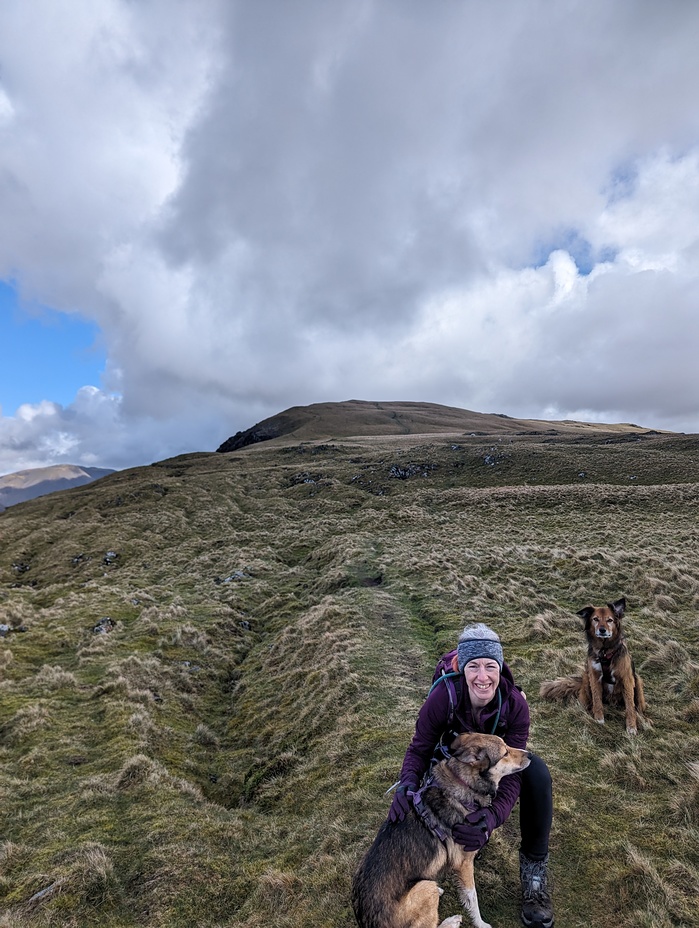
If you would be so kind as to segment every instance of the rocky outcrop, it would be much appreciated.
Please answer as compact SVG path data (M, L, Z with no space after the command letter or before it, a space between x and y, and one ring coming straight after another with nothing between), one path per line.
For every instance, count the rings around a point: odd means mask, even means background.
M280 430L280 425L272 420L267 420L244 431L239 431L220 445L216 450L219 452L232 452L256 443L280 437L283 433Z

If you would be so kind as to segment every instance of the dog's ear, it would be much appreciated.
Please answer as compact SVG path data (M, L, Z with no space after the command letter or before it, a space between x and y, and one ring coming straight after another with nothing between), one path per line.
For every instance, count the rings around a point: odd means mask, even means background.
M488 752L484 747L467 749L463 751L457 752L457 757L460 762L474 767L479 770L487 770L491 765L491 759Z
M584 622L584 626L585 630L589 629L590 620L595 611L595 608L591 606L588 606L578 611L576 614L582 618Z
M612 610L614 614L617 619L621 619L625 612L626 605L626 601L623 597L612 603L607 603L608 607Z
M458 736L450 746L450 750L460 763L471 765L480 770L488 769L491 765L491 760L487 748L476 739L469 738L468 734Z

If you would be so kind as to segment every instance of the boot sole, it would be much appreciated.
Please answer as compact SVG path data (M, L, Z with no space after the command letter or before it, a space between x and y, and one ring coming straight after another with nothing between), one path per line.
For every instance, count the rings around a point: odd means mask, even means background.
M543 921L539 920L536 921L532 920L526 920L524 917L520 916L520 919L523 925L527 928L553 928L556 919L547 920Z

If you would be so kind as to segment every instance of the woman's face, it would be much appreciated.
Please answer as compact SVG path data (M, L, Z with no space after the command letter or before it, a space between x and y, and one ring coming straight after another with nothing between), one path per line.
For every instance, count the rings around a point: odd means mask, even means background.
M498 664L495 660L487 658L480 658L468 662L464 668L464 674L470 697L471 704L479 708L486 706L494 697L497 690L500 678L500 669Z

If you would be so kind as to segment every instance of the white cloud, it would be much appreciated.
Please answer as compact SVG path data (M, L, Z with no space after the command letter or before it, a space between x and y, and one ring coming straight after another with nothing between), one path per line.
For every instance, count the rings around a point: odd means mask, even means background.
M0 84L0 127L7 126L14 117L15 111L11 101L5 89Z
M284 4L175 0L38 1L29 16L26 4L11 0L0 9L0 274L15 277L25 293L57 309L80 312L100 324L109 356L104 384L64 409L37 407L28 418L0 419L0 469L13 469L19 453L46 454L40 435L56 436L55 447L113 467L216 445L228 435L292 404L347 398L427 400L516 415L609 418L699 431L699 402L694 362L699 288L699 110L695 105L699 66L694 47L699 7L682 3L514 0L497 4L379 0L295 0Z

